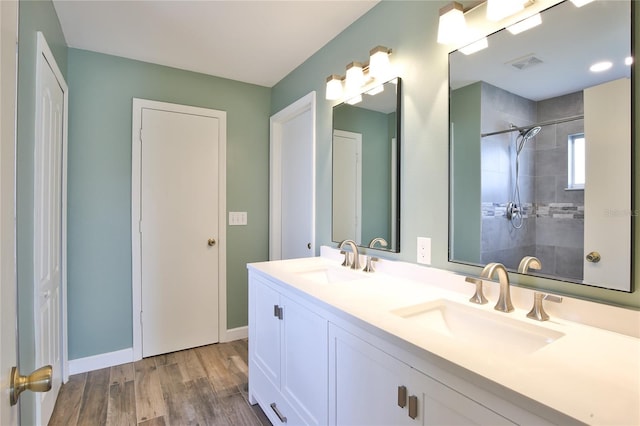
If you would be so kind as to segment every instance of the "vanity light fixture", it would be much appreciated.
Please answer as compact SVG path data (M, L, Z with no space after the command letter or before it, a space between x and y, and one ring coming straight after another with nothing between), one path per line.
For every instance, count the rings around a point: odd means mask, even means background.
M524 9L526 0L487 0L487 19L494 21L499 21L520 11Z
M439 11L439 21L437 42L441 44L453 44L466 35L467 31L466 21L464 15L464 10L462 4L454 1L443 7Z
M484 37L472 43L459 49L460 52L466 55L469 55L475 53L488 47L488 42L487 37Z
M379 79L383 79L389 75L391 70L390 64L389 57L391 50L383 46L377 46L370 50L369 69L369 74L372 78Z
M528 30L537 26L542 23L541 15L542 14L538 13L530 17L516 23L506 28L510 33L515 35Z
M346 75L342 76L333 74L326 78L326 89L325 98L328 100L338 100L344 97L348 97L354 103L360 102L363 99L357 100L358 96L365 90L368 94L374 94L374 89L368 90L375 82L383 82L392 77L392 70L389 57L393 50L383 46L377 46L370 50L370 55L369 62L365 64L355 61L348 64L346 68ZM379 91L383 91L382 84Z
M346 76L345 85L348 90L356 89L363 85L365 80L364 75L363 64L355 61L348 64L346 68Z
M381 84L377 86L366 92L366 94L370 95L372 96L380 93L384 91L384 84Z
M342 94L342 77L337 75L333 74L327 78L326 83L326 100L336 100L341 98Z

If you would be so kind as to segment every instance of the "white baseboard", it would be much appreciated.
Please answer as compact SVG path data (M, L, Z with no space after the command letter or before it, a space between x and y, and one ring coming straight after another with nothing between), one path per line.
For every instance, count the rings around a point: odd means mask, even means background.
M134 361L133 348L127 348L122 350L71 360L69 360L69 374L72 375L100 369L127 363ZM248 338L248 326L244 326L227 330L220 337L221 343Z
M239 327L232 329L227 329L224 335L220 336L220 341L221 343L248 338L248 326L242 326L244 327Z
M71 360L69 362L69 374L72 375L122 364L133 362L133 348L127 348L122 350Z

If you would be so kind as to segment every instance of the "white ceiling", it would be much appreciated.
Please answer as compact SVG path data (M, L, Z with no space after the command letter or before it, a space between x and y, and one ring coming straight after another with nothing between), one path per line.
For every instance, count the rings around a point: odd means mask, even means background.
M202 0L198 1L180 0L53 0L67 43L69 47L87 50L179 68L269 87L274 85L365 13L380 0L345 0L333 1L301 0L288 1Z

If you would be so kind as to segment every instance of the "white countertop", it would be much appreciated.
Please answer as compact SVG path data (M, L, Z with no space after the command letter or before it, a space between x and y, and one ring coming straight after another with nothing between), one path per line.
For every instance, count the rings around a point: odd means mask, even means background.
M526 318L527 309L522 309L514 302L516 310L508 314L494 311L495 291L488 292L489 304L475 305L466 301L473 293L473 286L464 282L464 277L447 271L430 268L429 279L416 280L400 274L352 272L363 278L322 284L312 279L305 279L301 271L327 267L341 268L336 260L318 257L311 258L249 264L250 269L263 272L309 296L412 344L417 347L486 378L524 396L585 423L600 425L640 425L640 339L623 334L557 318L552 315L550 321L540 322ZM438 299L447 299L497 317L508 316L509 320L521 321L565 334L541 349L529 354L499 353L487 342L487 348L470 348L462 342L447 337L440 333L408 326L407 319L392 313L396 309Z

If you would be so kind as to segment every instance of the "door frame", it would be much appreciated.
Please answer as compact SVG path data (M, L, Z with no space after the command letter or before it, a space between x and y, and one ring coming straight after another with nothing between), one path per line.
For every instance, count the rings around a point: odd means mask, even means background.
M0 394L4 396L8 395L9 378L12 366L16 366L18 357L17 310L16 242L16 147L17 53L15 47L17 42L18 4L16 0L4 2L0 8L0 31L2 35L0 51L0 203L3 207L0 211L0 310L2 314L0 322L0 362ZM18 425L18 405L10 406L8 397L0 401L0 424L9 426Z
M142 359L142 336L141 313L142 308L141 253L141 240L140 225L142 172L141 167L142 154L141 139L141 117L143 108L158 109L171 112L200 115L219 119L218 160L218 254L219 265L218 270L218 332L220 342L228 341L227 324L227 303L226 260L226 146L227 142L226 119L226 111L148 100L133 97L132 106L132 153L131 222L132 238L132 297L133 357L134 361Z
M312 91L306 95L270 117L270 170L269 247L269 260L277 260L281 259L282 245L282 214L281 210L282 204L282 149L283 141L282 128L287 122L308 111L311 111L311 125L312 179L311 197L312 201L312 215L311 246L315 253L316 229L316 92Z

